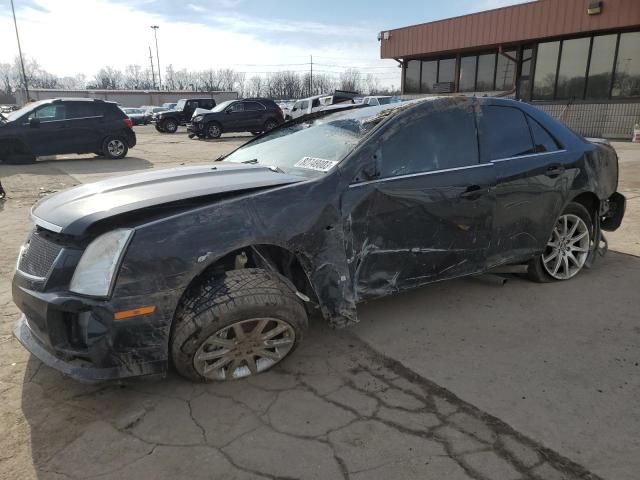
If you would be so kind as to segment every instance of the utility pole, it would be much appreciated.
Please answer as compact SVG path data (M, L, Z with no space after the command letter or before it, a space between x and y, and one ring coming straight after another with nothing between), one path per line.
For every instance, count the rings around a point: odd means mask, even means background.
M155 76L153 60L151 48L149 45L150 62L151 64L152 78L152 82L154 90L156 87Z
M27 78L25 70L23 57L21 47L18 30L16 17L15 12L14 4L13 0L11 0L11 5L16 35L19 52L24 87L25 89L26 99L27 103L30 99L30 97Z
M309 91L309 96L313 96L313 57L311 54L310 59L310 72Z
M150 27L153 29L154 33L156 48L157 67L158 69L159 90L163 89L162 88L161 79L161 70L159 58L159 53L157 35L157 31L159 28L159 26L155 25Z

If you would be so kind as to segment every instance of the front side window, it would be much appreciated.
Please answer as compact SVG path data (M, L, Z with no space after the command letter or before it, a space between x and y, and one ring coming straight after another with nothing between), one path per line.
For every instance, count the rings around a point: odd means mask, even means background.
M482 147L483 155L488 160L496 160L515 157L535 153L528 124L524 113L517 108L497 106L483 106L479 124L480 128L480 139Z
M563 43L559 69L558 73L556 99L571 99L582 98L584 94L585 80L586 71L589 52L590 38L579 38L581 39L565 40Z
M382 136L380 148L381 158L381 173L383 177L388 177L441 170L474 165L479 162L473 110L471 106L448 106L440 109L429 111L419 118L403 119L401 125L393 126L389 129L390 134Z
M229 110L232 112L240 112L244 111L244 106L243 102L237 102L230 106Z
M533 98L536 100L552 100L554 95L554 89L555 85L557 64L560 46L560 41L542 43L538 45L537 57L536 61L533 88Z
M28 116L28 120L31 120L35 118L39 119L42 123L47 122L64 120L66 117L66 106L62 104L52 104L39 108L34 111Z
M616 65L615 76L613 84L612 97L640 97L640 32L621 33Z

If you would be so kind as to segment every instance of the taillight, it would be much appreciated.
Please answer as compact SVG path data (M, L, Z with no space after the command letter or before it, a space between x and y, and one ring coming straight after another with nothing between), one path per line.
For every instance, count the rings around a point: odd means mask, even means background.
M124 120L124 122L129 129L133 128L133 123L131 119L127 117Z

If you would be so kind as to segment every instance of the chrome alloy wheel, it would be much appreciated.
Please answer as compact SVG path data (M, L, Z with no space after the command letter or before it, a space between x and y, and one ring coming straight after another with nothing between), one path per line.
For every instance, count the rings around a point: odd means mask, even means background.
M194 357L194 367L199 374L208 379L215 380L224 380L237 379L260 373L270 368L288 355L295 343L295 332L292 326L286 322L275 318L258 318L236 322L221 329L206 339L198 349Z
M221 131L219 126L215 124L211 124L208 128L207 135L212 138L217 138L221 135Z
M579 216L572 214L564 214L558 220L555 226L542 258L543 265L547 273L555 279L564 280L574 277L583 267L589 254L590 246L590 232L585 222Z
M125 145L121 140L117 139L111 139L107 145L107 149L110 155L114 157L118 157L122 156L125 150Z

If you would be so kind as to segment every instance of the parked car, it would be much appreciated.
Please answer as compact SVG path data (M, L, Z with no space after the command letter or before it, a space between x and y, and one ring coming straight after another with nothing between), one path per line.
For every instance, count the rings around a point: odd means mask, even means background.
M140 173L80 186L46 197L33 207L32 218L36 225L19 256L13 283L13 299L23 313L14 333L40 360L76 378L96 380L165 372L170 361L182 376L198 381L228 380L261 373L287 357L302 340L309 312L316 311L336 327L357 322L357 303L438 281L483 273L502 265L525 264L533 281L569 281L597 256L603 230L617 230L624 216L625 198L617 192L618 162L614 149L603 141L589 142L534 106L506 99L442 97L377 107L347 108L286 123L245 144L216 164Z
M33 102L21 109L0 118L0 158L9 163L31 163L39 156L94 153L113 159L125 158L128 150L136 145L136 136L132 129L132 122L116 103L84 98L62 98Z
M336 90L333 95L319 95L296 101L287 113L285 117L286 120L291 120L316 112L324 110L331 106L336 105L353 104L355 103L354 99L358 94L355 92Z
M0 107L0 113L10 113L19 109L20 108L16 105L3 105L1 106Z
M123 112L132 120L133 125L145 125L149 124L151 120L151 116L145 110L136 108L122 108Z
M199 99L183 99L178 101L175 109L160 113L156 117L156 129L163 133L175 133L180 125L185 125L190 122L194 111L198 108L209 110L213 109L216 105L215 99L207 98Z
M368 96L363 98L361 103L372 106L387 105L391 103L399 103L400 99L396 97L390 96Z
M173 110L177 106L177 102L175 103L163 103L165 104L161 105L169 110Z
M215 107L210 113L199 113L194 116L191 123L188 127L189 138L219 138L224 132L251 132L256 135L274 128L284 122L284 115L279 106L272 100L261 98L251 98L242 100L235 100L224 102Z
M157 119L157 115L164 112L169 111L169 109L165 107L151 106L144 106L140 108L146 111L145 112L150 118L150 122L155 122Z

